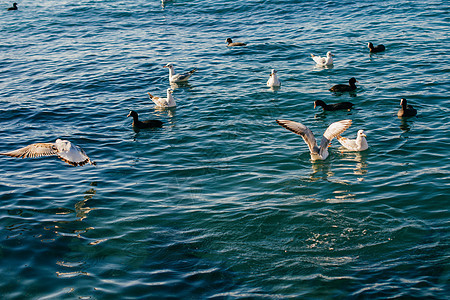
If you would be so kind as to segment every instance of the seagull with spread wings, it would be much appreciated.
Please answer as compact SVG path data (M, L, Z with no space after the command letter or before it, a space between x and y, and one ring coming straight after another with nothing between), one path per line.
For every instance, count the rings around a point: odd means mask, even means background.
M344 132L348 128L351 126L352 122L351 120L343 120L336 122L332 123L326 130L323 135L321 141L320 146L318 146L314 135L310 129L301 123L288 120L275 120L279 125L301 136L309 148L312 160L324 160L329 156L328 149L329 145L332 139Z
M82 166L88 163L93 165L97 164L91 160L86 154L83 149L67 140L58 139L53 143L35 143L19 149L12 151L4 153L0 153L0 155L4 155L13 157L24 158L35 158L45 156L56 156L65 162L73 166Z

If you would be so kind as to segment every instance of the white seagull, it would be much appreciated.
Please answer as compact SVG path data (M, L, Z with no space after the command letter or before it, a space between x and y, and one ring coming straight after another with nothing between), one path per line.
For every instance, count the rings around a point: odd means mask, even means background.
M267 82L267 86L270 87L277 87L281 86L281 83L276 74L278 72L275 70L273 68L269 78Z
M173 65L170 63L162 67L170 69L169 70L169 82L171 83L184 82L188 80L194 72L198 69L194 69L188 72L181 74L175 74Z
M333 64L333 60L332 56L334 56L329 50L326 57L316 56L313 54L311 54L312 59L316 62L317 65L324 66L328 66Z
M4 155L13 157L24 158L33 158L45 156L57 156L63 161L73 166L82 166L88 163L96 166L96 163L90 160L90 159L83 150L83 149L67 140L58 139L53 143L35 143L14 151L4 153L0 153L0 155Z
M362 151L367 150L369 146L368 145L364 131L365 130L360 130L357 132L357 136L355 140L351 140L347 138L337 135L336 137L340 144L348 150L353 151Z
M337 136L344 132L352 124L352 120L343 120L336 122L332 123L326 130L322 137L322 139L319 148L315 138L312 132L309 128L302 124L297 122L286 120L276 120L277 123L287 129L301 136L308 146L310 151L311 159L314 160L325 160L329 155L328 151L328 147L332 139Z
M148 92L149 98L155 103L157 107L175 107L176 105L175 101L172 95L173 91L171 88L168 88L167 91L167 98L163 98L154 96Z

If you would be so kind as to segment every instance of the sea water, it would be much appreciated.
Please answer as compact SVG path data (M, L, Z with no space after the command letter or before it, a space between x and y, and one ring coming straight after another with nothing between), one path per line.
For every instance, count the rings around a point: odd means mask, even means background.
M194 299L272 298L319 299L449 299L449 158L449 4L445 1L189 1L185 0L165 1L26 1L18 2L18 11L6 11L10 4L2 3L0 51L0 152L7 152L34 143L67 139L83 148L97 166L72 167L55 157L32 159L0 157L0 293L3 299L150 299L159 298ZM362 152L349 152L333 139L326 161L311 161L309 150L302 138L276 124L276 118L301 122L310 128L318 140L330 123L349 118L354 124L341 135L354 139L359 128L365 130L370 148ZM177 108L167 110L156 109L146 93L164 97L169 84L166 63L173 63L176 74L198 69L186 84L172 85ZM127 115L131 109L137 111L142 120L156 119L164 121L164 128L134 131ZM331 103L349 101L355 104L351 111L324 112L313 105L315 99ZM356 93L335 95L328 90L333 84L345 84L352 76L358 80ZM402 119L396 117L401 97L418 110L417 117ZM324 56L328 50L335 54L333 67L316 67L310 54ZM276 91L265 86L272 68L277 70L282 86ZM370 55L367 43L386 45L386 52ZM229 37L248 46L230 49L224 41Z

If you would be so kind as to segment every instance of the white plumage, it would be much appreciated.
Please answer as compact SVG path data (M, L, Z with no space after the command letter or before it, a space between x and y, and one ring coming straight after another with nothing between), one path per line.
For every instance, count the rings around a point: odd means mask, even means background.
M309 148L312 160L325 160L329 155L328 151L328 147L332 139L337 136L344 132L352 124L352 120L343 120L336 122L332 123L326 130L323 135L321 141L320 146L318 146L315 138L312 132L309 128L302 124L297 122L286 120L276 120L277 123L287 129L301 136Z
M270 87L277 87L281 86L281 83L278 77L277 76L277 71L273 69L272 70L272 71L269 78L267 82L267 86Z
M169 82L171 83L184 82L188 80L194 72L198 69L194 69L188 72L181 74L175 74L173 65L170 63L162 67L170 69L169 70Z
M13 157L24 158L33 158L45 156L56 156L65 162L71 165L76 166L82 166L88 163L93 165L97 164L90 159L83 150L83 149L67 140L58 139L53 143L37 143L29 145L20 149L9 152L4 153L0 153L0 155L4 155Z
M148 93L150 99L155 103L157 107L167 107L167 108L176 106L175 100L172 95L173 91L172 89L168 88L167 91L167 98L163 98L154 96L152 94Z
M355 140L351 140L347 138L337 135L336 137L340 144L348 150L353 151L363 151L369 148L366 138L366 136L363 130L359 130L357 133L357 136Z
M328 66L333 64L333 60L332 56L334 56L329 50L326 57L317 56L313 54L311 54L312 59L316 62L317 65L322 66Z

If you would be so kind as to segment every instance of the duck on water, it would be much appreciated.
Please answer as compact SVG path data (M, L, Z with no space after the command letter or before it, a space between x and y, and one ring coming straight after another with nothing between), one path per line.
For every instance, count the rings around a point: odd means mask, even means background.
M163 122L159 120L150 120L140 121L138 117L138 113L134 111L130 111L127 117L133 117L133 122L132 124L133 128L138 129L157 128L159 128L163 126Z
M314 110L317 106L321 106L322 107L324 111L330 111L343 110L347 110L351 109L354 105L353 103L349 102L341 102L333 104L326 104L324 101L320 100L316 100L314 103Z
M343 84L339 84L335 85L330 88L330 91L339 93L344 92L350 92L356 90L357 88L355 84L357 82L359 82L353 77L349 79L349 84L347 85Z

